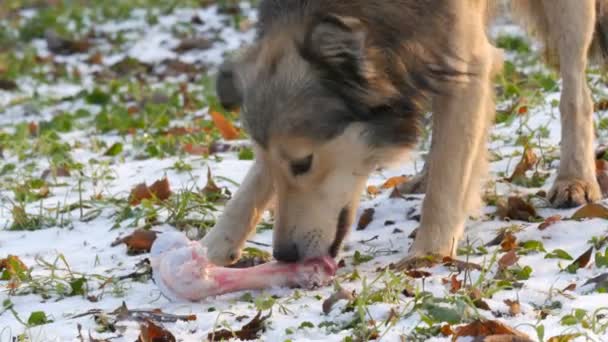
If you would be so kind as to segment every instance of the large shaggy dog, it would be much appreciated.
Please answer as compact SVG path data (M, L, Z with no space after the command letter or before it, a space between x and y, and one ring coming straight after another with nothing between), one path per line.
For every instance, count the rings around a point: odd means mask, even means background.
M408 257L429 254L449 255L454 253L463 231L467 215L479 202L480 183L485 171L486 136L494 114L492 76L502 68L501 52L492 45L486 34L491 4L486 0L267 0L261 2L258 39L241 57L222 66L217 85L220 99L225 106L241 106L243 121L256 147L256 161L215 227L202 241L208 246L210 259L217 264L230 264L239 258L241 248L270 201L276 197L276 220L274 226L274 256L279 260L292 261L337 254L354 217L368 175L380 166L394 161L413 147L417 139L419 120L427 105L433 110L433 141L427 164L424 201L420 228ZM601 56L607 51L608 0L512 0L514 11L544 43L549 61L558 66L564 83L560 106L562 126L561 161L558 176L549 196L555 207L569 207L600 199L594 164L592 102L585 75L590 50Z

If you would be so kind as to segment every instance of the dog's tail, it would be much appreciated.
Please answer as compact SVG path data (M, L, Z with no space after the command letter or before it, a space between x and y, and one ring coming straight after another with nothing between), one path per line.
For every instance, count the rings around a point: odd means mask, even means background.
M596 0L596 29L590 51L590 56L594 62L603 67L608 67L608 0Z

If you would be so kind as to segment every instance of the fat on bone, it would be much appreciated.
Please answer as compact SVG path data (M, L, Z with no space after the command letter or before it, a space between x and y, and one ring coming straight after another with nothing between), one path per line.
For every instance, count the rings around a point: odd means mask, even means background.
M336 270L336 265L333 259L329 257L315 259L299 263L292 263L272 262L244 269L237 269L215 266L206 259L206 249L197 241L191 241L182 234L175 232L161 234L154 243L151 249L150 258L153 271L153 279L163 294L173 301L199 301L207 297L245 290L253 290L274 287L297 287L312 288L329 284Z

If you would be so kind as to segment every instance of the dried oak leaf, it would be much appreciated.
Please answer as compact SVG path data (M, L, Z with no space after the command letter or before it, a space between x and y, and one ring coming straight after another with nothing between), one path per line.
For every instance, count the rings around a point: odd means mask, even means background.
M228 120L220 113L215 111L211 111L210 114L215 125L220 132L222 136L225 140L234 140L239 138L240 134L239 130L233 126L231 122Z
M462 287L463 281L457 279L457 275L453 275L449 280L450 286L450 293L457 293Z
M375 210L374 208L368 208L364 210L364 211L361 215L358 222L357 226L357 230L362 230L366 229L369 224L373 221Z
M519 179L525 178L525 174L528 170L532 170L537 163L538 159L532 149L526 147L522 155L522 157L511 176L507 180L510 182L515 182Z
M174 342L177 340L172 333L167 330L163 327L157 324L150 320L146 319L140 326L140 334L138 338L138 342Z
M519 338L514 341L532 341L527 335L498 321L486 320L477 320L469 324L457 328L453 336L453 341L457 341L459 337L472 337L476 338L485 337L482 341L508 341L506 340L488 339L498 335L502 336L503 335L513 338L514 337ZM513 339L509 339L509 341L513 341Z
M557 223L561 221L562 219L563 218L559 215L554 215L545 219L545 221L541 223L538 227L539 230L544 230L548 228L548 227Z
M519 197L513 196L508 198L507 204L503 201L499 201L497 205L497 215L502 219L509 218L509 219L525 221L531 222L538 218L538 215L534 207Z
M431 276L433 275L429 272L418 270L410 270L405 272L406 275L412 278L418 279L421 278L426 278Z
M577 220L595 218L608 219L608 208L607 208L600 204L595 203L591 203L586 205L577 211L573 214L572 219Z
M146 253L150 251L152 245L156 239L158 232L149 230L138 229L129 235L121 238L117 238L111 245L113 247L124 243L127 246L129 254L133 254Z
M267 316L262 316L262 312L260 310L255 317L248 323L243 326L240 330L232 331L225 329L214 331L208 333L207 338L210 342L228 340L235 338L242 340L254 340L258 339L261 332L265 331L266 325L266 320L271 316L270 312Z
M171 195L170 185L167 177L162 179L155 182L149 187L144 183L138 185L132 189L129 199L129 203L134 206L140 204L142 200L147 199L154 199L162 201L168 199Z

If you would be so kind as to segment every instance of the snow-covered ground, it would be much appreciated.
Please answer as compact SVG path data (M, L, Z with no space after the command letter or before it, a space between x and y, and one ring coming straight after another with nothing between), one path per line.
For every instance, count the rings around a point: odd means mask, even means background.
M343 288L356 291L356 302L341 301L326 315L321 304L335 291L333 286L308 291L284 288L221 295L198 303L173 303L162 297L150 277L118 279L142 268L148 254L128 255L126 245L112 246L114 240L144 226L160 232L182 229L193 239L204 232L195 225L177 224L168 218L186 193L200 193L207 183L207 167L218 185L234 192L252 162L242 153L247 151L246 139L227 142L233 149L207 157L182 146L205 147L222 135L201 129L214 124L209 116L212 90L204 73L211 74L224 55L252 40L251 24L256 18L255 10L244 1L239 17L219 13L216 5L197 9L181 8L165 14L135 9L127 19L108 19L93 25L95 48L83 53L59 56L49 51L46 39L34 39L31 43L40 59L51 58L77 77L40 78L35 74L55 71L53 63L36 64L37 72L17 77L18 90L0 90L0 259L16 255L32 272L18 283L0 279L0 341L12 341L17 335L28 341L70 341L89 340L135 341L140 335L140 323L134 319L117 319L112 313L124 303L131 311L160 309L166 314L195 315L195 319L161 324L180 341L206 340L210 332L224 328L238 330L261 310L271 314L258 338L263 341L346 341L376 334L382 341L449 341L438 329L450 322L453 331L477 318L497 320L528 335L533 341L571 333L571 340L608 341L608 293L585 282L608 271L608 265L594 258L596 252L605 253L608 225L605 219L568 220L577 210L549 209L542 197L533 195L548 190L555 176L560 135L559 113L554 101L559 99L559 85L529 89L523 84L536 73L550 80L555 76L538 62L536 51L508 52L508 60L521 72L518 97L499 96L498 110L509 108L517 97L528 108L495 125L489 147L492 157L492 179L488 182L486 198L529 197L541 217L538 222L508 221L495 217L496 207L490 205L467 223L466 236L459 259L480 265L484 269L460 272L441 264L419 269L428 272L424 277L383 269L405 256L412 239L408 236L416 227L422 196L391 197L392 189L363 194L359 214L373 207L373 221L362 230L353 230L339 258L344 261L335 281ZM130 112L122 121L171 106L187 106L182 83L194 99L194 107L169 113L169 124L158 126L150 120L133 136L128 129L119 134L116 123L104 131L102 119L104 112L119 109L88 97L98 87L110 94L110 102L139 107L139 112ZM537 187L521 187L504 180L513 172L523 153L522 137L529 137L529 145L542 160L538 169L549 177ZM127 202L131 188L143 182L149 184L166 176L174 193L170 205L143 204L132 208ZM516 237L519 260L499 278L499 262L510 246L485 246L504 230ZM394 169L372 174L368 185L378 187L393 176L412 175L422 167L423 153L413 153L411 161ZM38 132L46 122L64 113L76 113L81 108L90 114L71 118L72 126L59 132L52 144ZM71 167L69 177L46 177L44 186L23 188L39 179L44 171L60 165L63 154L45 147L61 148L66 143ZM179 136L178 151L164 150L159 132L171 128L195 128L196 138ZM599 246L586 266L572 272L563 271L573 261L546 257L561 249L575 260L595 244ZM214 219L222 206L206 203L179 221ZM270 252L272 231L262 226L247 246ZM606 79L595 71L588 74L598 103L607 91ZM211 45L175 52L184 36L205 37ZM493 29L493 36L516 40L523 32L506 23ZM200 75L165 72L169 62L200 66ZM14 229L20 207L29 212L25 225L33 230ZM109 69L124 62L128 56L143 64L116 69L115 75L103 76ZM44 312L49 323L38 325L28 321L33 312ZM538 228L543 220L558 214L564 219L543 230ZM141 102L149 96L160 98L157 109L145 109ZM142 66L126 80L113 84L104 77L115 78ZM13 142L22 130L27 129L22 145ZM117 153L105 153L114 143L124 147ZM505 301L519 301L521 309L513 311ZM600 144L606 135L605 126L598 124ZM487 307L473 302L476 290ZM36 9L20 13L24 18L36 16ZM98 64L90 61L96 53L104 57ZM596 112L599 124L607 113ZM83 289L73 282L85 278ZM421 144L422 152L429 146L427 140ZM97 314L81 315L94 309Z

